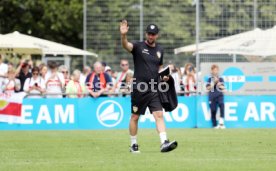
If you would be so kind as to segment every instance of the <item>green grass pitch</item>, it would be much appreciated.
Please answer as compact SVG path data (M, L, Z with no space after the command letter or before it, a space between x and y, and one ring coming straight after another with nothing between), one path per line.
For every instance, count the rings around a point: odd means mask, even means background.
M276 169L276 129L228 129L224 130L202 129L171 129L167 130L170 140L176 139L180 145L176 150L169 153L159 153L159 137L154 129L143 129L139 131L138 141L140 145L141 154L133 154L129 153L129 138L127 130L85 131L0 131L0 171L11 171L48 170L52 171L61 170L68 171L89 170L96 171L101 170L120 171L124 170L129 171L136 170L143 171L164 170L168 171L175 170L194 170L225 171L229 170L238 171L253 170L260 171Z

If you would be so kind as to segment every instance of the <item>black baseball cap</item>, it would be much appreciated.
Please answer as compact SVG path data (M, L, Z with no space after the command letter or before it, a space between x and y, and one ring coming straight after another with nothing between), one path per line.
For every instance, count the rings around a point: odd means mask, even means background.
M153 24L149 24L146 29L146 32L149 33L154 34L158 34L159 33L159 29L157 25Z

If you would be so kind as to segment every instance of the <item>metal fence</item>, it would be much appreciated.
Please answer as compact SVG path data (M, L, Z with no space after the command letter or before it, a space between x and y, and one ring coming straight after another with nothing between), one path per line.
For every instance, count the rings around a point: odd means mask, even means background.
M214 40L225 37L241 33L252 30L256 28L265 29L263 30L273 28L276 24L276 0L196 0L198 7L196 13L198 17L198 20L196 24L198 27L198 35L197 42L205 42L210 40ZM235 56L231 55L220 55L202 54L198 56L198 64L202 62L247 62L276 61L276 57L269 57L260 59L253 57L247 57L239 55Z
M146 26L151 23L155 23L161 28L160 36L158 41L161 43L165 50L165 64L170 63L175 63L180 67L190 60L195 61L195 58L190 55L182 54L178 55L174 55L174 48L189 44L194 43L195 31L194 32L195 24L195 3L191 0L166 0L168 1L160 0L151 1L143 0L131 0L127 1L115 0L86 0L86 19L84 23L86 30L86 37L87 41L84 42L88 50L91 49L99 55L98 60L104 61L114 69L119 71L119 63L120 59L125 58L129 59L131 67L133 67L131 54L129 54L121 47L119 29L119 19L127 19L130 27L128 35L128 39L131 41L136 41L143 40L145 32L144 31ZM87 61L89 65L97 59L90 58Z
M173 63L182 68L188 62L196 63L196 57L191 53L182 53L174 56L173 49L190 44L196 43L196 35L198 35L197 42L203 42L237 34L257 28L264 29L272 28L276 23L276 0L180 0L158 0L154 1L136 0L123 1L117 0L84 0L85 11L84 26L85 30L84 41L84 45L87 49L91 49L100 55L99 60L105 61L115 70L119 70L119 59L126 58L131 61L131 55L127 53L122 49L120 41L120 35L118 29L119 20L123 18L128 20L130 27L128 38L133 41L138 41L144 39L144 29L150 23L155 23L161 27L161 35L159 42L165 47L165 63ZM253 59L241 56L221 55L199 55L198 62L243 62L250 61ZM90 66L96 59L90 58L86 60ZM275 58L266 58L262 61L275 61ZM198 17L196 21L196 14Z

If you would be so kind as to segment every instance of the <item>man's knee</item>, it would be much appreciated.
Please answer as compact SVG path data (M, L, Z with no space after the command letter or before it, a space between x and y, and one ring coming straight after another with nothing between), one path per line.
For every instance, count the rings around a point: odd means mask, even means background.
M132 114L131 116L131 120L134 121L138 121L140 116L141 115Z
M156 120L159 119L163 119L163 111L155 111L157 112L153 112L153 114Z

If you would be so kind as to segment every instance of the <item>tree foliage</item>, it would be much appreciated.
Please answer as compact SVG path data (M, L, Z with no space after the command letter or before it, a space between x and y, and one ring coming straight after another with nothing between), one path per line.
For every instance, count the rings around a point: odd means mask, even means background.
M23 0L25 1L17 0L0 0L0 15L1 29L0 27L1 34L9 33L14 31L18 31L24 34L31 34L31 35L65 44L74 46L82 49L82 30L83 16L82 11L83 7L82 0Z
M1 34L12 32L16 30L25 34L31 34L31 35L82 48L83 36L83 0L0 0L0 30ZM100 55L100 60L104 60L110 64L115 64L121 58L125 58L131 56L122 49L120 42L120 36L118 28L120 19L124 18L129 21L130 28L128 36L129 40L135 41L139 41L139 22L140 0L130 0L126 1L116 0L87 0L88 48L92 50ZM161 31L159 42L165 47L167 63L169 60L182 66L186 58L183 58L183 54L177 56L173 54L173 49L182 46L195 43L195 0L155 0L153 1L143 0L143 10L144 22L143 29L150 23L155 23L160 27ZM253 29L254 17L254 0L200 0L200 40L205 41L246 31ZM261 28L269 28L274 26L276 19L276 0L257 0L257 26Z

